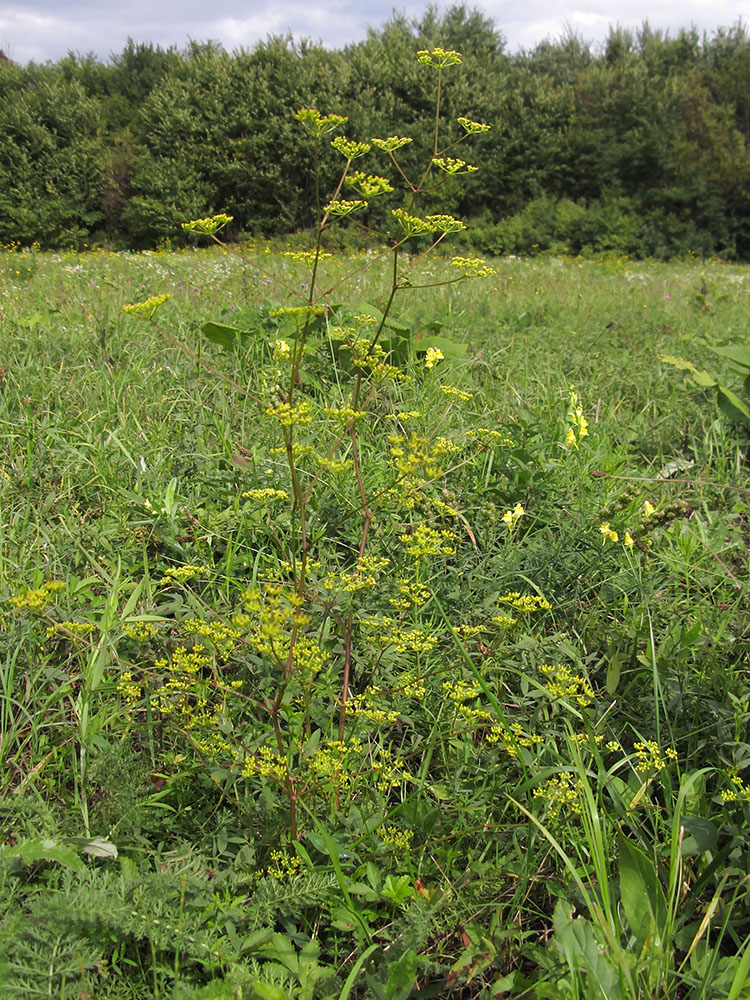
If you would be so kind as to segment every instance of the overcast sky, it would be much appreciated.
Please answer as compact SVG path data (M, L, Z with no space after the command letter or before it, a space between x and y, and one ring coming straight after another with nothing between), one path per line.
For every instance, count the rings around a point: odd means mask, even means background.
M18 62L56 60L72 50L81 53L93 52L102 59L121 51L127 38L182 47L188 39L220 41L228 50L250 46L269 35L291 32L297 37L307 37L333 48L364 38L368 27L380 27L393 12L391 0L204 0L12 0L0 0L0 48ZM646 18L652 27L667 29L674 34L681 27L694 27L712 34L718 26L732 26L741 16L746 26L750 17L750 0L610 0L487 0L475 5L469 0L467 7L479 6L493 19L506 38L509 52L532 47L544 38L556 39L568 28L595 44L606 36L608 25L639 27ZM400 4L396 9L410 16L421 16L427 0Z

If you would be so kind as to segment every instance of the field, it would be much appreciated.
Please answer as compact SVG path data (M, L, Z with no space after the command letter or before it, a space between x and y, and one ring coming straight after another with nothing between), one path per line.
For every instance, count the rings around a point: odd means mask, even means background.
M7 252L0 254L0 727L0 880L7 905L0 917L0 995L4 998L228 1000L232 998L583 997L750 998L750 722L747 432L720 413L713 390L698 388L662 356L683 356L740 391L741 382L708 345L747 342L750 269L716 261L638 262L616 257L499 259L485 276L460 279L449 257L401 258L407 275L380 330L393 264L374 250L322 260L316 279L332 309L299 310L310 281L309 267L278 244L143 254Z

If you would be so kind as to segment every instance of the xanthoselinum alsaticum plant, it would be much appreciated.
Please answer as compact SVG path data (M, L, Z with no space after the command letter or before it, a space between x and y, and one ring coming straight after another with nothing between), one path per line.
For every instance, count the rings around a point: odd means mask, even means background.
M287 252L288 264L306 269L305 282L283 284L292 300L267 311L264 328L277 377L268 383L260 412L270 421L273 446L255 461L255 485L243 497L267 514L273 548L259 554L260 569L229 624L246 655L246 685L226 687L226 699L192 693L184 644L160 662L172 700L164 703L205 753L264 789L267 803L287 813L289 839L294 841L326 812L335 813L356 799L379 824L415 777L398 729L411 701L423 698L433 652L444 637L432 599L443 586L459 542L460 515L449 488L451 472L473 461L478 441L439 433L449 411L471 400L471 393L440 382L440 364L460 355L460 346L443 337L410 342L409 330L393 316L398 297L413 290L495 273L480 257L452 256L453 277L420 276L420 267L434 248L466 228L461 219L429 212L429 198L447 179L476 170L454 154L456 147L490 127L462 116L448 141L442 139L441 101L445 74L462 63L459 53L438 48L418 52L418 60L436 81L434 129L421 174L413 177L400 162L399 151L413 139L396 135L362 142L338 133L347 118L305 107L294 116L310 138L317 222L310 250ZM365 214L372 200L393 194L398 187L404 191L404 205L390 210L391 229L383 235L392 264L382 306L341 309L332 297L344 279L330 280L326 233L341 220ZM418 378L443 405L430 416L403 408L404 391ZM220 242L219 232L233 220L225 214L184 223L185 231ZM331 195L322 194L321 167L329 145L345 161ZM240 331L213 323L206 334L229 348ZM386 155L392 177L361 169L366 157ZM317 364L325 369L327 392L315 391L306 369ZM221 719L226 739L210 741L201 736L201 719L214 728ZM163 296L125 309L152 318ZM343 511L334 532L327 509L332 494ZM425 248L415 255L407 252L416 239ZM369 737L374 723L380 728L376 746ZM219 659L229 658L226 642Z

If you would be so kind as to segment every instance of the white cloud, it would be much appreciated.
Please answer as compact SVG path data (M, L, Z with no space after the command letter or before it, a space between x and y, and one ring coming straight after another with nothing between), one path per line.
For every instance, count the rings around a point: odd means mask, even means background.
M337 48L365 37L368 26L378 28L393 14L392 0L335 0L306 4L298 0L183 0L119 0L118 4L99 0L26 0L7 4L0 0L0 47L18 62L61 58L67 51L94 52L102 58L121 50L128 36L164 46L182 46L189 40L218 40L228 49L250 47L270 34L294 33ZM748 13L747 0L684 0L678 5L672 0L483 0L477 5L493 18L508 41L508 49L530 48L546 38L557 39L569 28L596 45L606 37L609 24L637 28L647 19L652 27L675 31L692 25L710 34L719 26L729 26ZM396 7L411 17L421 17L428 0L407 0ZM439 0L443 10L452 0ZM471 10L474 0L465 0Z

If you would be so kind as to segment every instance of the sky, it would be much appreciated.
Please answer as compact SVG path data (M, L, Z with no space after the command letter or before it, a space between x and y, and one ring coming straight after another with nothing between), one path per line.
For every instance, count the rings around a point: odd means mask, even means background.
M57 60L71 51L83 54L92 52L102 60L121 51L128 37L165 46L184 46L188 40L217 40L228 50L250 46L272 34L293 34L337 48L365 38L368 27L380 28L395 9L390 0L169 0L0 0L0 49L17 62ZM711 36L718 26L732 26L741 18L747 27L750 20L750 0L536 0L466 0L468 9L478 7L491 17L507 40L507 52L531 48L544 39L554 40L571 30L596 47L606 36L609 25L637 28L647 19L651 27L668 30L673 36L682 27L695 27ZM395 8L410 17L421 17L428 2L407 2Z

